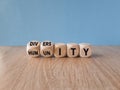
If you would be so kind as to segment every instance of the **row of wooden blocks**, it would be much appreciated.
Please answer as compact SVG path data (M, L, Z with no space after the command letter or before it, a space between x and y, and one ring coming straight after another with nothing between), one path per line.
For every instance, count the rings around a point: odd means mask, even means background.
M79 57L77 56L84 57L90 57L92 54L92 49L90 44L86 43L82 43L78 44L74 43L67 43L69 44L59 43L53 44L52 42L48 41L41 42L35 41L29 41L31 42L27 43L27 53L29 56L36 57L40 56L40 55L44 57L53 57L51 56L60 57L67 57L65 56L72 57Z

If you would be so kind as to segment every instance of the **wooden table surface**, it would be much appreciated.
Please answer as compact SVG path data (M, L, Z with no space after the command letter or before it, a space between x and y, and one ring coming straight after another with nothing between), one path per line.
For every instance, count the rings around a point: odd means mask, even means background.
M81 57L75 58L45 58L41 57L37 58L30 58L30 57L26 55L26 50L24 46L20 46L18 47L14 46L8 47L1 46L0 49L0 90L120 90L120 46L93 46L93 54L91 58L79 58Z

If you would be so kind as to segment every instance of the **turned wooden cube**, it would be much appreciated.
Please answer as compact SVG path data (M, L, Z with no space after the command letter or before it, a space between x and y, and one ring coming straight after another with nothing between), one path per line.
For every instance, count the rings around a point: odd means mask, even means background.
M90 44L86 43L81 43L80 45L79 43L80 49L80 57L90 57L92 54L92 49Z
M45 57L49 57L53 56L53 43L49 41L44 41L43 43L42 41L40 48L41 48L40 51L41 56Z
M54 56L57 57L65 57L67 53L67 48L66 44L62 43L56 43L54 46Z
M28 55L32 57L38 57L40 54L40 42L36 41L29 41L31 42L27 43L27 49L26 47L27 53Z
M67 56L70 57L77 57L79 54L79 45L75 43L71 43L67 44Z

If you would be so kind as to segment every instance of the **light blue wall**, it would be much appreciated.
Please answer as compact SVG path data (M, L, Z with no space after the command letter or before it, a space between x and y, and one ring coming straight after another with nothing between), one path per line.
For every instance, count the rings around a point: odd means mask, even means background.
M28 41L33 40L40 40L38 41L50 40L54 42L66 42L64 43L71 42L77 42L75 43L83 42L87 42L91 43L95 45L120 45L120 0L0 0L0 45L25 45Z

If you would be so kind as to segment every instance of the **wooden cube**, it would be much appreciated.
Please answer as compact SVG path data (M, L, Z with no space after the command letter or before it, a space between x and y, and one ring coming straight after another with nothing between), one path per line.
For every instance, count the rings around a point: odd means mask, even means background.
M29 41L31 42L27 43L27 49L26 47L27 53L28 55L32 57L38 57L40 54L40 42L36 41Z
M92 49L90 44L86 43L81 43L80 45L79 43L80 49L80 57L90 57L92 54Z
M49 57L53 56L53 43L49 41L45 41L43 42L42 42L40 47L41 49L40 50L40 54L44 57Z
M57 57L65 57L67 53L67 46L63 43L56 43L54 46L54 56Z
M67 56L70 57L77 57L79 54L79 45L75 43L71 43L67 44Z

